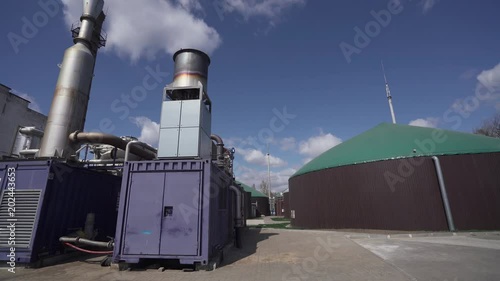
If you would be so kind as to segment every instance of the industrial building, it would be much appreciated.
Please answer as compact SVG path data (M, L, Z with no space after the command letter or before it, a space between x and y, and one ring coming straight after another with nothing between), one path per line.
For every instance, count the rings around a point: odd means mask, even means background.
M484 136L445 130L384 123L330 149L308 163L295 173L289 180L291 217L293 226L298 227L320 229L367 229L443 231L448 230L483 230L500 229L500 140Z
M280 216L284 216L284 211L285 213L284 206L284 199L282 195L276 195L274 198L274 206L275 214L273 215Z
M251 214L253 215L251 217L269 216L270 214L270 208L269 197L261 192L245 184L238 181L237 180L237 184L241 186L244 190L245 192L249 192L251 197L252 210Z
M245 224L246 193L234 181L233 169L234 149L225 148L222 138L212 133L212 103L208 94L208 69L211 62L208 55L196 49L182 49L174 54L174 79L157 95L162 98L158 150L132 137L122 137L96 132L83 132L98 50L106 45L102 27L105 18L103 0L84 0L80 24L72 27L73 44L65 52L46 125L41 123L21 124L36 126L20 133L42 138L37 147L22 147L20 158L0 160L0 261L41 265L48 258L78 251L110 255L102 264L116 263L123 267L151 262L167 266L173 264L196 269L213 269L220 262L225 248L232 243L241 246L241 231ZM16 136L19 125L13 125L8 133L2 119L2 132ZM3 110L10 114L16 108L3 102ZM28 101L19 99L18 103L27 108ZM10 154L12 148L7 146L4 151ZM88 158L89 152L94 155L93 159Z
M210 63L209 56L199 50L183 49L175 53L173 58L175 65L173 82L164 88L160 128L159 146L156 159L152 161L137 161L125 162L113 258L114 263L134 264L150 260L176 261L182 265L193 265L197 268L210 267L221 259L224 247L234 240L239 246L240 230L245 226L244 217L244 191L233 180L232 167L234 150L226 149L221 138L211 133L211 103L207 89L208 68Z
M286 218L290 219L290 194L289 192L285 192L284 194L283 192L283 210L284 210L283 214L284 218Z
M277 194L274 199L274 208L276 212L275 215L278 216L282 216L286 218L290 218L289 199L289 193L288 191L286 192L282 192Z
M28 150L39 146L41 138L40 132L43 132L47 121L47 116L29 108L30 101L29 101L11 92L12 89L0 83L0 157L1 158L19 158L21 150ZM29 131L36 132L30 135ZM22 130L24 128L24 134Z

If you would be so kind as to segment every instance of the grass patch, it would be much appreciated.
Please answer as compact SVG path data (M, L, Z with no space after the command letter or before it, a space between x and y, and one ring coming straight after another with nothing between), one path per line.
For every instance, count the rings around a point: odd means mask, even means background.
M280 229L286 229L289 224L289 222L284 222L286 223L270 224L262 224L255 226L250 226L250 228L263 228Z
M270 218L274 221L277 221L290 222L290 219L286 218Z

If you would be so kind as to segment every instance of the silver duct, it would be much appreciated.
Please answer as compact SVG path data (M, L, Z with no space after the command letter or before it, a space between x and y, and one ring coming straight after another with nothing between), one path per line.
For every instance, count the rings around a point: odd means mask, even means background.
M78 148L67 140L71 132L82 131L84 127L95 63L98 48L104 46L105 41L101 33L102 26L105 16L102 10L104 4L104 0L84 0L80 26L72 29L75 44L66 50L64 56L45 130L40 149L39 157L58 157L69 158Z
M450 231L456 231L455 225L454 224L453 217L447 193L443 175L440 163L439 158L435 156L432 156L433 161L434 161L436 173L437 174L440 191L445 211L445 213Z
M78 145L82 143L92 143L107 144L123 150L128 154L129 153L139 156L144 159L149 160L155 159L157 150L146 144L142 143L140 144L142 145L130 146L127 149L127 144L130 142L116 136L108 134L95 132L77 132L70 133L69 139L70 143Z
M217 163L219 166L223 166L224 164L224 145L223 141L221 137L215 134L213 134L209 137L213 140L216 141L217 151Z
M235 224L236 227L244 227L243 209L242 207L244 204L243 199L242 192L239 188L234 185L231 185L230 188L235 194L236 196L236 205Z

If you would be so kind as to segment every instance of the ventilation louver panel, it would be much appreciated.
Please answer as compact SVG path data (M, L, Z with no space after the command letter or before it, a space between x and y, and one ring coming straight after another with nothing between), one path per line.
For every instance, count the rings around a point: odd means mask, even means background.
M30 248L32 236L40 200L41 190L24 190L16 189L14 193L15 203L15 212L11 212L14 210L9 210L9 198L11 198L9 191L5 190L2 193L0 204L0 248L8 247L7 248L13 247L18 248ZM9 245L10 231L8 228L11 223L15 223L15 245ZM9 213L14 213L13 217Z

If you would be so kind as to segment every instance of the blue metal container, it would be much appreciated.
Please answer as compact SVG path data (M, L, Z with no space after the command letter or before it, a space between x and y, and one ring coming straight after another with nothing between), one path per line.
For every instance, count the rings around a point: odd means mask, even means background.
M114 236L117 214L117 207L121 178L115 176L81 168L73 167L66 164L50 160L43 161L39 160L27 161L5 161L0 163L0 260L10 260L11 247L15 248L15 262L30 263L38 261L41 257L54 255L63 251L64 247L59 241L60 236L65 236L84 228L87 214L95 213L95 223L94 227L98 232L96 239L105 241ZM15 230L11 232L8 227L13 222L15 226ZM11 240L16 241L13 246Z
M208 160L163 160L159 161L127 162L124 169L119 209L119 218L117 224L113 262L118 263L137 263L142 260L149 259L174 260L185 265L206 265L221 252L222 248L230 241L233 234L233 223L231 197L229 190L232 178Z

